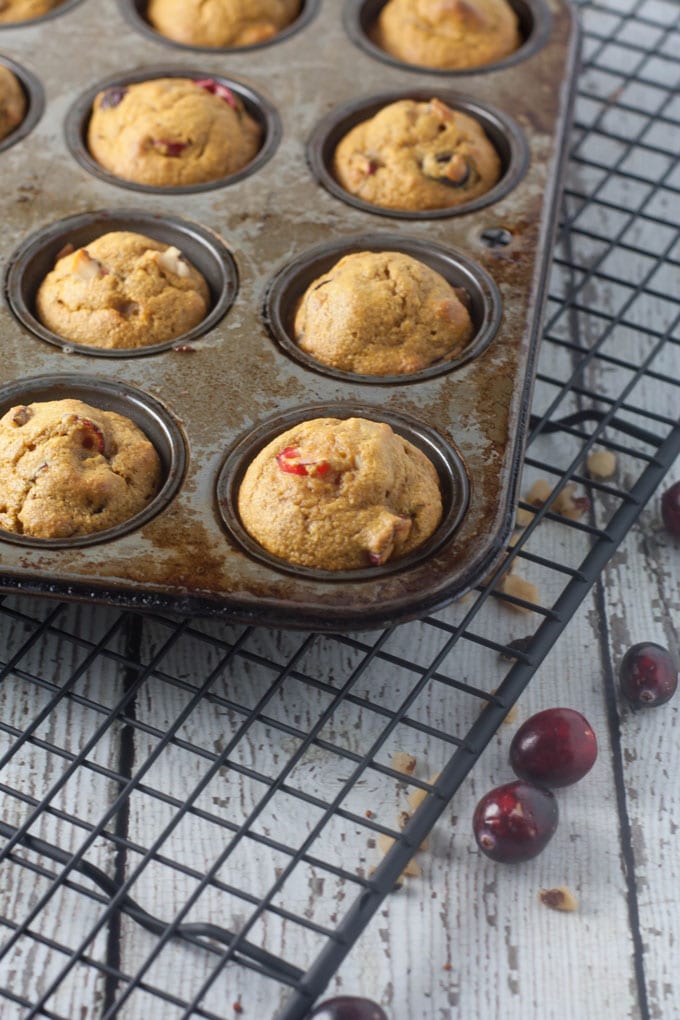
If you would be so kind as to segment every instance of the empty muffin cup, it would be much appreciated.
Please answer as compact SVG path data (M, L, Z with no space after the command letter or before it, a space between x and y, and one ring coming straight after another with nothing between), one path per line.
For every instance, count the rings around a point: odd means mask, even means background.
M451 538L463 519L469 500L469 481L463 461L455 447L434 430L415 419L371 405L340 403L336 405L323 404L294 409L263 423L242 437L229 451L219 475L216 488L219 512L231 538L250 555L273 569L323 581L374 580L378 577L404 571L432 555ZM411 523L409 516L388 507L367 524L366 555L359 565L346 569L341 568L321 569L275 555L251 535L244 523L239 501L249 469L264 450L291 430L303 428L319 419L343 420L351 428L362 422L377 428L380 445L388 432L406 443L396 445L415 447L415 456L420 460L428 462L426 472L436 479L440 504L440 515L432 533L410 551L392 556L391 551L403 537L406 549ZM275 458L276 466L289 478L307 474L325 484L334 485L337 465L325 460L313 462L300 458L298 449L286 447ZM380 499L391 500L393 493L381 490ZM357 484L363 488L367 478L359 474ZM335 540L336 519L333 515L331 530ZM346 537L338 532L337 541L342 543ZM343 459L346 453L338 448L337 456ZM350 474L355 467L347 461Z
M416 382L447 373L477 357L485 350L497 331L502 315L501 299L494 281L481 267L457 251L435 243L401 235L370 233L342 239L310 248L280 270L270 283L265 298L264 315L268 329L285 353L309 369L348 381L395 385ZM301 348L295 338L294 320L301 299L313 282L329 272L338 261L348 255L363 252L394 252L410 256L440 275L460 296L467 307L473 330L470 340L455 357L440 359L418 370L396 373L370 374L344 370L319 360Z
M139 69L110 77L87 89L74 103L67 114L65 128L67 145L77 161L94 176L117 186L146 193L171 194L197 193L231 185L256 172L271 158L281 139L281 124L277 111L268 100L247 85L232 78L198 69L157 66ZM90 152L88 137L95 101L101 93L100 104L114 113L127 94L128 87L169 79L189 79L231 107L235 104L248 115L249 123L259 128L259 146L245 164L221 176L192 182L165 184L141 182L116 174L101 164ZM153 160L181 160L186 149L192 152L189 143L172 138L149 138L147 140Z
M320 121L308 141L307 158L312 171L323 186L334 196L359 209L376 214L400 219L423 220L443 218L465 214L496 202L514 187L523 174L528 163L528 149L524 136L518 126L503 113L468 97L444 89L418 89L379 94L343 105L335 109ZM498 180L487 190L473 198L456 197L457 204L428 208L409 209L370 202L346 189L338 180L332 168L337 147L353 128L366 122L390 105L404 100L436 106L446 119L446 109L463 115L475 123L476 131L479 126L498 157ZM455 153L446 152L447 162L440 165L439 156L433 152L431 156L432 167L423 167L424 176L439 181L445 172L451 179L443 182L455 189L458 184L464 189L472 171L469 161L456 157ZM378 166L367 156L363 170L368 178L374 176Z
M281 42L302 30L312 20L319 8L320 0L302 0L299 12L290 23L281 28L274 34L250 42L213 45L204 43L196 43L170 38L153 26L148 17L149 0L118 0L118 5L123 15L131 25L149 39L182 50L189 50L207 53L238 53L255 50Z
M94 211L67 217L32 235L20 245L11 259L7 275L6 290L12 310L21 323L41 339L71 352L109 358L135 357L162 352L196 340L213 328L226 314L234 300L238 286L238 273L233 257L219 237L203 226L175 217L122 209ZM208 284L209 306L206 316L192 328L163 342L136 347L116 348L102 347L92 343L77 343L56 333L41 322L36 309L36 296L41 285L65 249L80 249L106 234L115 232L130 232L146 236L169 247L168 252L186 258ZM174 267L182 271L181 263Z
M21 428L31 428L31 405L40 405L40 410L57 405L56 412L60 424L53 429L55 433L80 444L81 450L70 450L67 456L47 454L43 462L38 445L32 441L29 445L35 464L32 480L36 501L40 498L41 484L51 471L57 474L57 480L45 488L45 506L51 515L58 500L56 493L69 494L78 488L78 510L86 509L93 515L101 513L107 498L119 499L119 484L109 493L106 462L121 453L119 449L109 449L105 430L83 413L83 406L96 412L111 412L135 426L135 444L139 441L138 429L148 442L141 444L140 470L154 470L152 494L141 508L113 526L64 537L42 537L0 527L0 539L18 544L48 548L80 547L117 539L141 527L163 510L175 496L182 482L186 464L186 443L178 423L162 404L136 388L106 379L73 375L52 375L17 380L0 389L0 420L12 409L16 409L10 431L17 433L11 442L19 442ZM14 513L7 502L11 485L6 483L3 489L3 513ZM83 457L89 460L90 471L80 474L79 465ZM156 454L149 461L149 442ZM118 483L125 475L116 478L112 467L113 480ZM62 422L61 407L65 408L66 420ZM107 427L116 425L107 418Z
M521 44L516 49L504 56L482 64L463 67L435 67L422 63L408 62L393 55L381 47L376 40L376 21L389 0L351 0L344 7L344 23L347 34L354 43L373 57L398 68L447 78L464 74L486 73L508 67L525 60L543 46L550 34L551 16L544 0L508 0L508 4L516 16Z
M20 120L0 138L0 152L9 148L28 135L33 129L41 117L44 110L45 102L44 90L38 78L18 63L3 55L0 59L0 65L7 69L14 77L20 88L25 100L25 108Z

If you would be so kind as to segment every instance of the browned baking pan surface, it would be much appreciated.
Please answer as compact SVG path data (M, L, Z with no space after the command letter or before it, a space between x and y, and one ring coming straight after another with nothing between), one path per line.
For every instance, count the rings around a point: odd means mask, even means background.
M492 68L451 74L404 66L376 51L365 31L381 3L306 3L299 24L266 45L222 52L171 46L143 23L144 3L83 0L46 19L0 31L0 58L19 71L30 101L30 129L1 147L3 225L0 248L4 273L0 415L15 404L71 396L126 414L141 425L159 448L166 481L157 502L128 527L84 541L49 543L0 532L0 589L108 601L139 608L218 614L275 625L337 630L377 626L418 616L466 592L499 557L512 527L569 120L578 39L570 8L561 0L515 0L528 40L512 58ZM379 567L338 575L289 567L261 553L241 528L233 497L246 463L273 435L304 417L357 415L385 420L431 456L440 474L445 510L442 528L418 554ZM465 356L411 377L359 377L322 368L298 352L285 331L290 309L308 282L348 251L387 248L414 254L469 293L477 336ZM90 99L100 85L139 80L145 73L224 79L262 123L266 147L249 172L207 188L159 191L126 185L90 168L82 145ZM131 355L94 352L54 339L33 317L34 290L65 242L81 243L120 224L181 248L203 272L212 290L213 307L206 324L184 339ZM347 199L328 173L328 155L339 135L390 98L440 99L479 118L500 152L504 177L489 195L455 211L403 216Z

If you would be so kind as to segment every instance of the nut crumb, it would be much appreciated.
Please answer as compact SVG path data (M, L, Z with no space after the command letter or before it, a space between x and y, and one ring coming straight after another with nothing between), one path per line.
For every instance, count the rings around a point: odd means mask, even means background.
M397 751L392 756L392 766L395 770L407 775L412 775L416 767L416 757L406 751Z
M402 876L411 877L419 877L422 873L420 866L414 859L411 859L402 872ZM378 837L378 846L384 857L387 854L395 842L393 838L381 833Z
M578 902L567 886L560 886L549 889L539 889L539 896L540 902L552 909L559 910L565 912L575 912L578 908Z
M576 487L575 483L568 483L556 499L554 505L554 509L558 514L572 520L578 520L590 507L590 500L586 497L578 497L574 495Z
M503 593L536 605L540 605L539 594L539 590L537 586L515 574L508 574L503 578L500 589ZM526 606L509 602L505 604L512 610L523 613L528 613L532 610Z
M550 483L546 479L540 478L534 482L526 496L526 502L538 507L542 506L547 502L550 497L552 490Z
M595 450L590 453L587 458L587 470L590 477L598 479L606 479L612 477L615 473L617 465L617 460L616 456L612 451L606 450Z
M452 963L447 961L442 967L443 970L449 972L453 969L451 964Z

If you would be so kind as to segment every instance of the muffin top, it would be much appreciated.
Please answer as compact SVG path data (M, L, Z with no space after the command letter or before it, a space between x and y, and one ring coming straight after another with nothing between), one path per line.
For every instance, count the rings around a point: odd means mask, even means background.
M177 248L134 232L114 231L102 235L81 248L61 252L54 267L41 283L36 296L36 313L41 322L59 336L75 343L110 349L130 349L160 343L181 336L204 319L210 307L210 292L205 279Z
M299 302L294 321L294 337L300 348L321 362L345 371L375 375L387 375L417 372L437 362L456 357L472 338L473 326L465 301L467 296L453 287L436 271L408 254L388 252L357 252L343 257L325 274L312 282Z
M23 535L51 539L84 535L110 528L127 520L142 510L158 492L161 476L160 460L153 445L134 422L114 412L101 410L74 398L12 407L0 420L0 528Z
M387 105L370 118L356 125L340 141L333 156L332 171L339 184L352 194L367 202L385 208L416 212L463 205L488 192L501 178L501 163L499 155L477 120L434 98L429 101L402 99Z
M268 40L290 24L300 12L301 0L149 0L146 12L147 19L157 31L171 40L188 45L207 47L234 47L254 45Z
M168 77L108 88L96 95L88 129L88 147L93 158L114 175L138 183L161 187L188 185L212 181L236 173L253 159L260 147L262 139L262 127L246 112L243 102L232 90L214 80Z
M248 533L267 551L290 564L326 570L350 570L380 565L411 552L427 540L437 528L443 512L437 471L423 452L394 431L388 424L361 418L322 418L305 421L279 435L259 452L246 471L238 494L238 512Z
M0 63L0 141L8 136L21 122L25 117L27 105L26 97L23 88L14 74L6 65Z
M396 58L407 63L438 69L467 69L485 65L503 58L516 50L522 42L517 16L507 0L389 0L380 12L371 33L375 43Z
M64 0L3 0L0 4L0 24L7 23L7 24L20 22L33 19L42 16L60 5Z

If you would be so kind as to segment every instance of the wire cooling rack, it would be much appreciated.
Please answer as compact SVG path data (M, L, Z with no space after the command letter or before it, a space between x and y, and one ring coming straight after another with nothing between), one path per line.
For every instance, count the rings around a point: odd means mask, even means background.
M281 632L7 596L0 605L0 789L2 796L0 1011L3 1017L173 1017L222 1019L241 1010L239 988L249 987L249 1015L294 1020L308 1012L575 611L678 453L680 198L677 139L680 128L678 5L661 0L606 0L581 5L585 35L571 159L551 284L522 489L536 476L549 480L553 493L532 518L502 565L474 594L433 616L378 633L337 636ZM599 448L616 452L619 464L615 478L596 482L585 469L586 456ZM503 592L502 576L510 565L537 584L539 603ZM560 494L574 483L588 510L572 521L555 513ZM427 794L402 828L395 821L406 789ZM404 774L396 754L403 750L428 763L429 778Z

